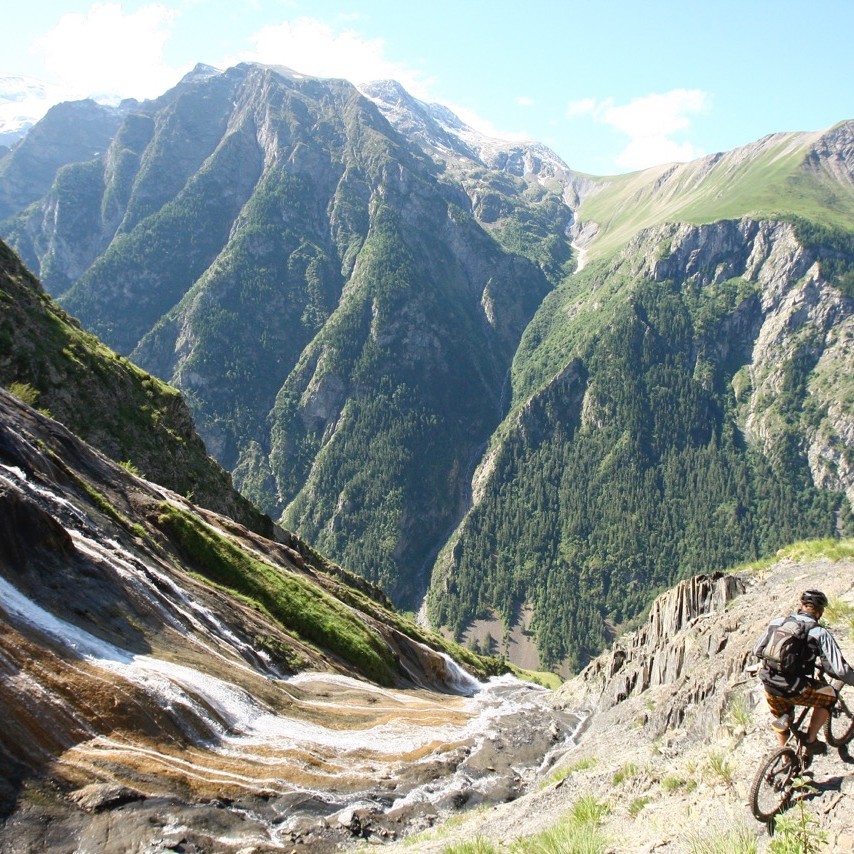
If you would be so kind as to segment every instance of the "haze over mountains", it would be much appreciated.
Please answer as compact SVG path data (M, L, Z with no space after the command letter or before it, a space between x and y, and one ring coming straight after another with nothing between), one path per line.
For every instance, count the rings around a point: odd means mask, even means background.
M603 647L613 626L635 618L658 591L695 572L732 565L801 538L849 530L852 471L851 315L854 206L854 124L771 137L737 151L612 179L577 175L544 146L503 145L477 135L441 106L420 103L391 81L357 89L342 81L312 79L281 68L241 65L223 72L201 66L159 99L110 109L85 101L57 106L0 163L0 232L68 312L111 347L183 392L204 443L248 500L332 559L382 587L399 607L414 611L425 605L432 624L509 659L570 672Z

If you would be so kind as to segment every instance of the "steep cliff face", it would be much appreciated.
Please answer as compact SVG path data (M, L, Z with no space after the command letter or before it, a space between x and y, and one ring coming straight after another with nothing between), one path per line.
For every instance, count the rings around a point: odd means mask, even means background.
M657 689L665 689L670 695L666 702L659 702L645 717L644 726L654 738L681 726L691 708L702 708L703 725L710 731L720 723L730 683L742 674L750 649L742 638L730 645L730 635L739 629L739 620L728 616L730 603L746 591L746 579L736 575L715 574L688 579L654 601L648 619L637 631L614 642L609 651L596 659L559 692L560 703L588 708L593 715L605 712L628 700Z
M107 149L121 123L123 114L130 104L121 109L110 108L88 101L62 103L50 109L47 114L0 163L0 221L20 211L47 193L54 182L58 170L64 166L95 158Z
M644 258L636 274L659 282L678 281L683 288L709 289L738 278L755 286L755 296L736 306L717 340L705 342L707 351L699 357L720 366L734 357L746 362L731 379L745 438L771 457L791 432L796 414L785 410L787 406L800 411L796 426L797 440L817 486L844 493L853 500L854 474L846 448L851 448L854 431L851 384L842 366L850 362L854 300L823 272L821 254L805 246L792 224L747 219L704 226L665 226L637 236L629 247Z
M644 604L628 605L638 584L673 583L697 570L729 566L800 537L832 534L848 519L849 505L819 497L820 489L852 499L851 445L854 411L850 380L852 301L837 247L810 236L801 224L743 219L700 225L668 224L641 231L611 260L590 265L551 294L525 333L513 367L514 404L475 476L472 507L435 564L430 599L433 618L463 634L478 618L499 615L491 635L505 638L498 648L513 655L506 636L527 606L535 608L534 628L543 660L553 664L586 642L590 652L606 641L605 619L626 620ZM703 541L704 557L695 563L696 543Z

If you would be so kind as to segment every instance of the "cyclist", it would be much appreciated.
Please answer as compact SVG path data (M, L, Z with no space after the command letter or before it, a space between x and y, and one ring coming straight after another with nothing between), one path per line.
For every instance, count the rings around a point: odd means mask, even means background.
M834 637L818 623L827 605L827 597L820 590L810 589L800 595L800 606L794 617L807 623L807 652L797 673L786 675L765 665L759 672L769 709L775 717L772 727L777 733L781 746L786 743L795 705L813 707L806 738L808 756L826 753L827 745L816 737L828 718L837 694L831 685L822 683L814 677L816 658L820 658L823 670L829 675L854 686L854 671L844 658ZM786 618L782 617L771 621L752 652L759 658L776 629Z

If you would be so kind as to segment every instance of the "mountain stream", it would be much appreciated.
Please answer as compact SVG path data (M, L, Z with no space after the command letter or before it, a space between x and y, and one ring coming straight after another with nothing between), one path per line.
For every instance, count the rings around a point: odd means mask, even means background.
M216 614L186 591L151 558L94 535L91 523L60 495L28 482L22 472L0 466L0 484L37 496L70 535L77 554L116 580L147 628L144 643L122 644L116 631L99 636L74 623L72 615L50 610L0 575L0 634L13 639L0 647L0 686L41 726L67 730L54 769L70 785L71 798L91 814L84 831L90 845L107 852L121 822L122 833L143 847L199 839L214 850L230 850L235 845L322 852L368 839L380 842L431 826L443 813L516 798L570 745L581 721L551 708L549 691L506 675L480 684L446 657L448 692L385 688L336 673L304 672L284 678L273 674L262 653L252 649ZM36 649L51 650L39 667L26 657ZM48 664L62 676L42 676Z

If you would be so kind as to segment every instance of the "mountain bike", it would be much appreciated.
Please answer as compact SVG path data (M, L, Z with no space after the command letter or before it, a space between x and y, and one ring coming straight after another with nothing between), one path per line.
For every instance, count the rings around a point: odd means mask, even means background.
M759 769L751 787L750 796L751 811L756 819L768 824L789 805L798 780L812 763L806 747L806 727L800 729L812 708L804 706L798 712L789 727L787 743L769 754ZM843 696L843 684L835 680L830 683L837 691L837 699L830 711L830 716L824 726L824 735L829 746L843 748L854 738L854 698L849 691L848 696ZM828 682L821 673L821 681Z

